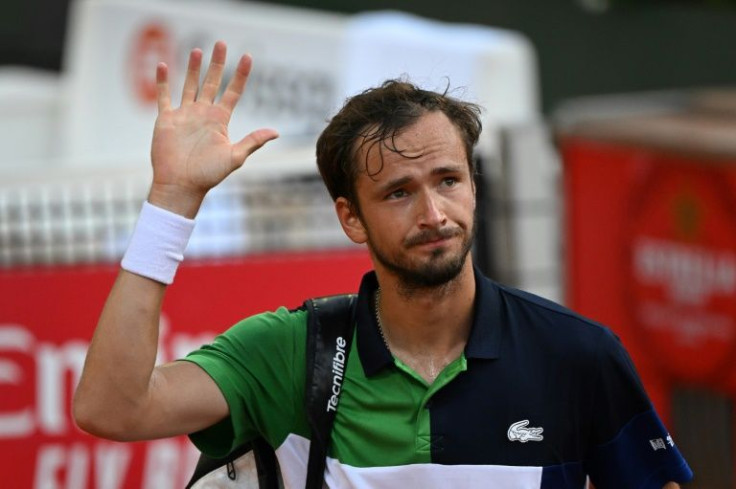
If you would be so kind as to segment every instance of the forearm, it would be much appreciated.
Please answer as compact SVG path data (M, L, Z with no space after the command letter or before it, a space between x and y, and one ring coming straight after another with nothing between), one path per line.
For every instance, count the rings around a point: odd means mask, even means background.
M250 56L241 57L233 76L218 100L226 56L226 44L218 41L213 50L210 64L200 88L201 50L191 51L179 108L172 107L167 65L157 64L156 77L158 111L151 148L153 179L147 203L144 207L122 264L126 271L121 271L108 297L92 340L74 402L74 416L81 428L104 437L116 439L143 439L197 431L218 421L228 414L228 406L217 385L202 369L187 362L174 362L163 368L155 367L159 320L166 284L171 283L193 228L193 220L206 193L242 165L250 154L278 135L273 129L255 130L234 144L229 141L227 129L232 112L244 90L252 63Z
M136 418L136 413L141 412L147 401L156 357L161 306L166 286L155 281L121 270L104 306L88 352L83 371L74 399L74 415L81 428L94 434L116 439L120 431L124 431L129 420Z
M166 285L172 283L195 223L174 211L180 210L177 205L188 201L186 192L181 192L177 199L156 198L157 206L145 202L121 265L123 269L119 274L105 304L92 340L75 399L74 408L75 417L82 428L100 436L118 438L121 433L130 431L130 424L149 414L147 408L152 401L153 376L157 350L159 318ZM196 215L196 205L191 205L191 212ZM153 188L149 198L156 196ZM198 197L196 203L202 203Z

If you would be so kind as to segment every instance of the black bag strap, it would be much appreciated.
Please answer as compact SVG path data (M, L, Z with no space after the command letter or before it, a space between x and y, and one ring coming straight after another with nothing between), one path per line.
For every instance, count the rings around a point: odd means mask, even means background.
M308 463L306 489L322 489L324 481L324 473L332 430L347 365L355 323L354 312L357 295L350 294L311 299L304 302L308 312L305 408L312 433Z
M312 430L306 485L306 489L321 489L324 481L324 474L331 433L353 336L354 324L354 306L358 296L350 294L311 299L304 302L303 307L308 311L306 357L305 406L309 424ZM223 458L211 458L201 454L194 472L185 489L190 489L198 480L220 467L227 466L228 476L232 481L236 478L234 461L251 450L256 463L260 489L278 489L280 481L278 463L273 449L262 437L240 446Z
M279 474L278 463L273 448L262 438L258 438L238 447L223 458L212 458L204 454L200 454L196 467L185 489L190 489L198 480L217 469L226 466L228 479L235 481L237 476L234 464L235 460L252 451L256 466L259 485L259 489L279 489Z
M234 468L231 465L233 461L242 455L253 449L252 443L246 443L237 448L225 457L219 458L213 458L200 453L200 455L193 474L184 489L189 489L200 479L209 473L227 464L228 477L232 480L235 480Z

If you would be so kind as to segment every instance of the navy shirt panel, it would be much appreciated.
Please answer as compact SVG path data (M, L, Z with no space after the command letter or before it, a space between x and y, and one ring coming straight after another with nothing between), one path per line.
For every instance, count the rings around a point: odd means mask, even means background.
M616 437L632 418L651 410L651 406L629 357L616 337L610 330L559 305L528 293L502 286L480 275L475 275L479 282L477 300L493 306L476 305L476 315L466 351L468 369L435 394L431 406L431 432L441 442L431 455L434 463L542 466L552 470L547 476L550 481L563 477L577 479L583 463L603 444ZM510 439L509 430L512 425L526 421L525 428L542 428L541 440L524 442Z

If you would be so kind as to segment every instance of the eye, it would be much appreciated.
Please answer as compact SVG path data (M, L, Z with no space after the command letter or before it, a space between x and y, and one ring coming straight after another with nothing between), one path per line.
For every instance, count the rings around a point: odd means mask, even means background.
M403 189L396 189L389 193L386 197L388 199L398 199L404 197L409 194Z
M458 183L458 179L454 177L446 177L442 179L442 185L446 187L451 187L456 186L454 185Z

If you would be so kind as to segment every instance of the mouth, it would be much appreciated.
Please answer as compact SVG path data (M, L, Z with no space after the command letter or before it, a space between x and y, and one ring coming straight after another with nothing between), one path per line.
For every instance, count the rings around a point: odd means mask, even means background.
M445 248L449 240L447 239L440 239L438 240L434 240L421 243L413 246L414 249L428 251L434 251L438 252Z
M429 230L423 231L410 237L405 242L406 247L428 247L430 248L442 246L449 242L453 238L461 235L463 231L459 228L439 230Z

